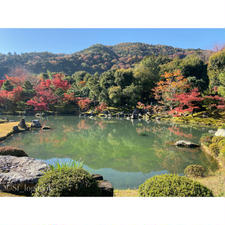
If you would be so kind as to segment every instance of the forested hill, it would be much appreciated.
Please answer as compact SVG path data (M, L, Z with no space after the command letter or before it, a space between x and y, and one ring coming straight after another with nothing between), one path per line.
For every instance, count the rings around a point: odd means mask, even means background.
M207 50L195 49L184 49L163 45L152 45L141 43L123 43L112 46L97 44L78 52L71 54L55 54L47 52L37 52L18 54L14 53L0 54L0 78L5 74L9 74L16 68L21 67L32 73L39 74L48 70L52 72L63 72L69 75L73 74L74 72L83 70L93 74L93 73L97 72L101 73L109 69L126 68L132 67L133 64L139 62L144 57L148 55L167 55L173 58L176 56L182 58L187 55L195 53L200 55L203 60L207 59L211 52Z

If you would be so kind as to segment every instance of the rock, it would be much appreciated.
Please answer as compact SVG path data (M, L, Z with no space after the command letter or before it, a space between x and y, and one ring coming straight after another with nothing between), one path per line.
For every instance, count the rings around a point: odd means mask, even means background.
M174 144L178 147L181 147L194 148L200 147L200 145L195 143L189 142L191 141L180 140L178 141Z
M131 118L134 119L138 119L138 118L140 111L139 109L135 108L133 112L132 111L132 115Z
M215 134L216 131L212 130L209 130L208 133L213 134Z
M12 128L14 133L20 132L19 131L19 130L18 126L13 126L13 128Z
M43 175L43 172L47 170L49 167L45 162L33 158L27 157L4 156L0 156L0 190L4 192L12 193L16 194L31 195L34 190L39 178Z
M42 127L39 121L40 120L32 120L32 124L31 127L37 128L41 128Z
M99 174L93 174L92 177L96 180L103 180L103 176Z
M108 115L109 113L109 111L105 110L107 111L103 111L102 114Z
M52 129L48 126L43 126L42 129L45 130Z
M0 155L8 155L20 157L28 157L28 156L24 151L24 150L14 147L10 146L3 146L5 147L0 147Z
M218 129L215 134L215 136L218 136L225 137L225 129Z
M98 180L98 187L100 190L100 196L104 197L108 197L113 196L113 189L112 184L108 181L104 180L100 180L99 182Z
M25 119L21 119L18 125L19 127L23 129L27 129L27 126L25 122Z
M36 112L35 117L39 117L37 118L45 116L45 113L37 113Z

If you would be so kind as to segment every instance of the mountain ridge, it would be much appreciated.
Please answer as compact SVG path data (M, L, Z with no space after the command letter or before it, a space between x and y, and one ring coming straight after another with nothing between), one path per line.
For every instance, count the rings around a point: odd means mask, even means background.
M177 57L182 58L190 54L199 54L205 61L211 53L211 50L193 49L188 49L178 48L161 44L155 45L138 42L125 42L114 45L95 44L83 50L69 54L60 53L42 52L33 52L18 54L14 53L2 54L0 52L0 76L12 73L15 68L21 67L33 73L37 74L46 72L48 70L52 72L63 72L67 74L72 75L74 72L83 70L93 74L96 72L101 73L110 69L129 68L136 63L140 62L145 56L154 55L165 55L172 58Z

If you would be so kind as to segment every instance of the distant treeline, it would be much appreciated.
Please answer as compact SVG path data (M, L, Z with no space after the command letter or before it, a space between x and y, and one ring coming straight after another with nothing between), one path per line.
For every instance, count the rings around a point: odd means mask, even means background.
M96 72L101 73L110 69L128 68L133 67L134 64L139 62L146 56L153 55L157 56L159 55L168 56L171 58L177 57L182 58L190 54L197 53L205 62L210 54L210 51L207 51L199 49L187 49L175 48L170 46L160 45L152 45L141 43L123 43L113 46L106 46L99 44L94 45L82 51L71 54L55 54L47 52L38 52L18 54L14 53L0 54L0 79L5 74L13 74L13 69L20 67L32 73L36 74L43 73L48 71L53 72L61 72L70 75L78 71L85 71L90 73L94 73Z

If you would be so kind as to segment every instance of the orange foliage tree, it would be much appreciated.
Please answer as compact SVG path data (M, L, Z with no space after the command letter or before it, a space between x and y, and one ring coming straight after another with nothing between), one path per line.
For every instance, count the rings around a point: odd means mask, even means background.
M173 96L175 95L184 93L188 91L190 87L190 84L189 84L187 79L181 74L180 70L177 70L176 72L170 73L165 72L162 76L161 74L161 80L158 82L157 83L156 87L152 89L154 94L155 99L162 105L165 106L165 109L169 109L172 110L174 106L174 102L172 100Z

